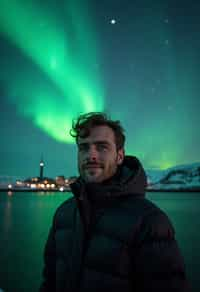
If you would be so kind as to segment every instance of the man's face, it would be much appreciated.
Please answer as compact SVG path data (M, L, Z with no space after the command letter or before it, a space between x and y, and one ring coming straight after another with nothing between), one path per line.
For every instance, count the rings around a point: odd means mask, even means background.
M84 138L78 138L78 165L80 176L87 182L95 182L99 183L104 181L113 176L116 172L117 168L123 161L124 157L124 153L123 149L117 150L115 142L115 138L113 130L107 126L96 126L90 130L89 136Z

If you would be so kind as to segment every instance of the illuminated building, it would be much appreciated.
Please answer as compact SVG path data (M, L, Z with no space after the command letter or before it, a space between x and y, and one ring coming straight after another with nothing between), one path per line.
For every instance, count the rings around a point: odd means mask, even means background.
M24 182L23 182L26 187L30 187L32 189L55 189L57 186L56 180L52 178L46 177L44 177L44 164L43 159L41 159L40 164L40 175L37 177L27 178L29 179L24 180Z

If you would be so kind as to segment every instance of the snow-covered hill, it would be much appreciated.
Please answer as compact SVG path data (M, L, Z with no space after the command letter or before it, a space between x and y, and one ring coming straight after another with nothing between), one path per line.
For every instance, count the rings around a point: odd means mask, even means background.
M156 190L154 191L162 190L171 191L175 190L186 191L200 191L200 163L192 163L194 164L182 165L173 167L163 171L155 170L146 170L147 175L148 179L148 190Z

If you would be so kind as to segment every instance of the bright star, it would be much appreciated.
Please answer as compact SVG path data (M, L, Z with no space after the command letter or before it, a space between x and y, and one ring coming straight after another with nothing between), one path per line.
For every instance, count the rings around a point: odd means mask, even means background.
M114 19L113 19L109 22L112 24L116 24L116 20Z

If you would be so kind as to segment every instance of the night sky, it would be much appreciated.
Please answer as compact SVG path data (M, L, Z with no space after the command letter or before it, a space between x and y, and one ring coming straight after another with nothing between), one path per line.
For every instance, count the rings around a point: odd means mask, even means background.
M68 0L64 1L52 0L48 1L32 0L0 0L0 167L0 176L9 176L24 177L39 175L39 159L43 156L45 163L45 175L53 177L59 175L72 176L77 174L76 147L69 133L72 119L80 113L105 110L113 119L119 119L126 130L126 153L138 156L146 169L164 169L175 165L200 162L200 18L200 1L174 1L94 0Z

